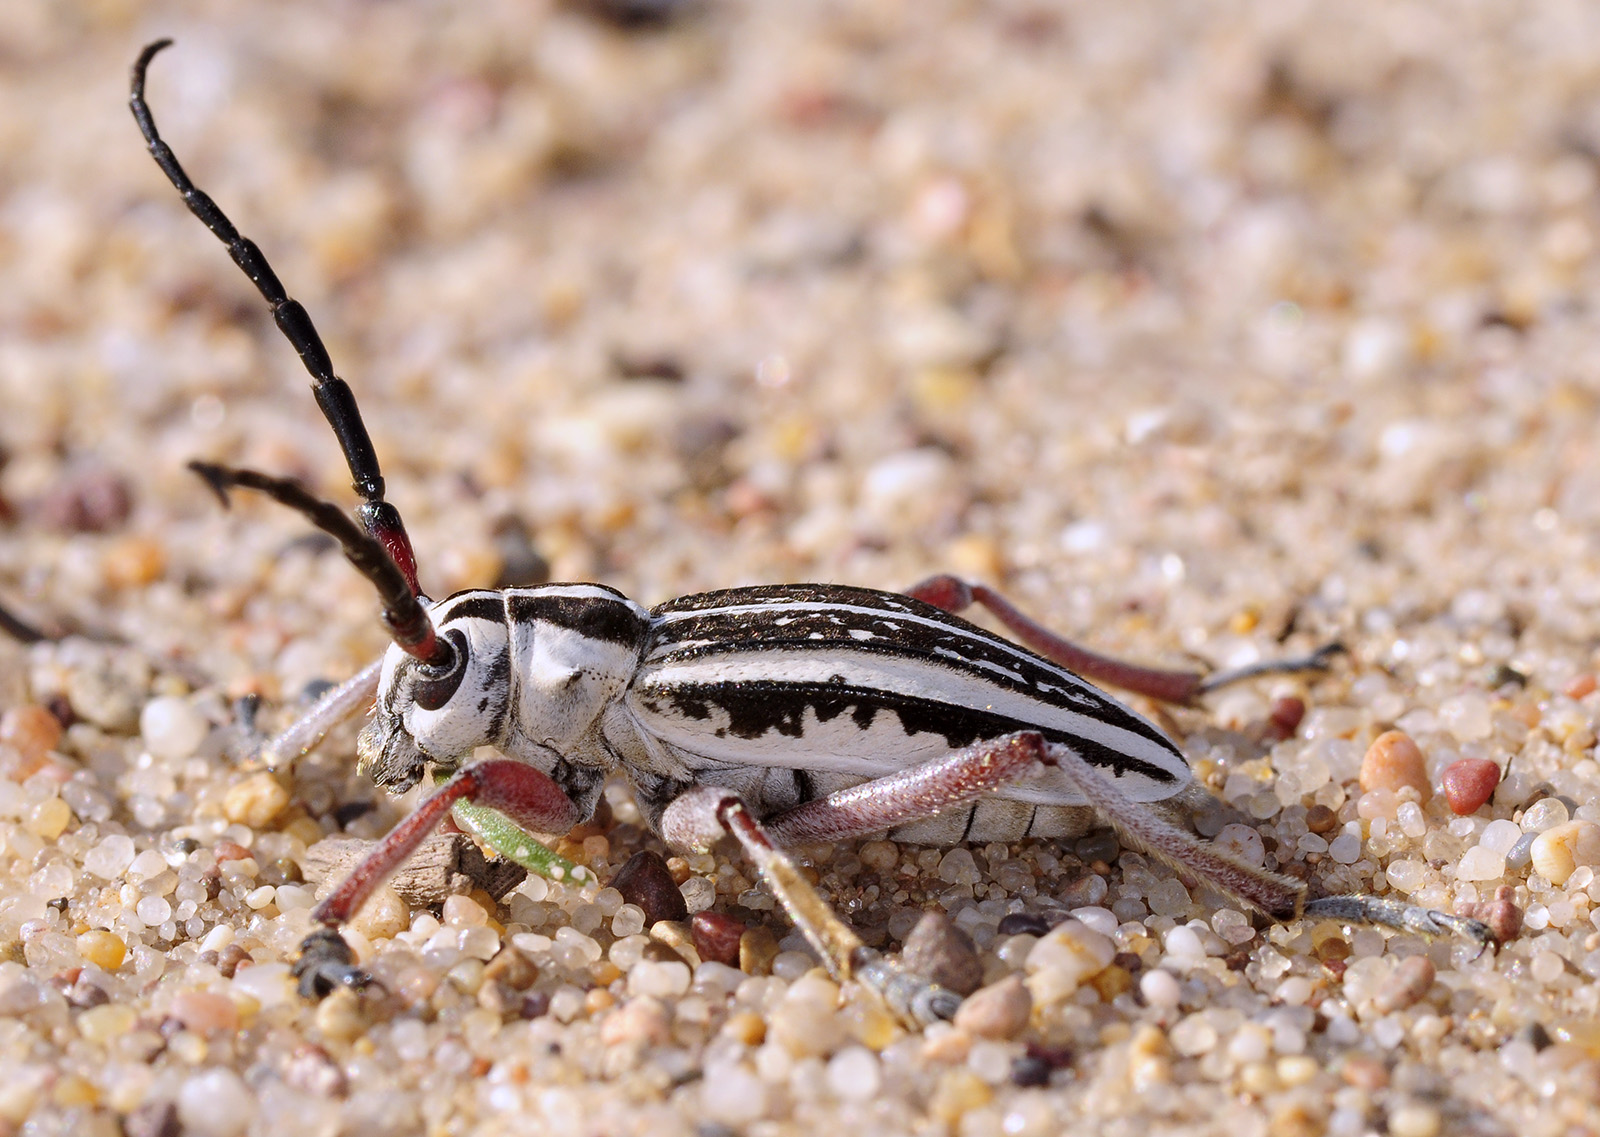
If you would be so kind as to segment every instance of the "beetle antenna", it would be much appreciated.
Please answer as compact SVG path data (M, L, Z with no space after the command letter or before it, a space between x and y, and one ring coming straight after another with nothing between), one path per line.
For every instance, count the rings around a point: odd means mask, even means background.
M383 618L397 646L431 667L448 668L454 657L454 649L447 640L437 637L429 616L407 578L379 539L363 530L338 506L318 499L294 481L249 470L193 461L188 467L203 479L226 507L231 503L227 491L234 486L258 491L306 517L314 526L338 540L346 559L376 587L383 607Z
M349 384L335 375L329 355L305 307L289 296L257 244L243 236L209 196L195 186L159 133L144 96L146 73L153 58L173 42L166 38L147 44L132 67L129 105L153 159L182 197L189 210L227 246L229 254L271 306L275 323L297 352L313 383L313 392L340 445L362 504L356 511L364 530L380 543L414 594L419 592L414 551L398 510L384 499L384 483L376 453Z

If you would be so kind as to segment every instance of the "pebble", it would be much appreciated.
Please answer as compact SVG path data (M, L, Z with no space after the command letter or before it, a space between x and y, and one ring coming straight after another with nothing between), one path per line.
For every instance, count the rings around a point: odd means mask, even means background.
M1488 759L1467 758L1452 763L1441 773L1441 784L1452 811L1458 815L1472 814L1490 800L1500 780L1501 774L1498 764Z
M1442 1120L1436 1107L1420 1104L1405 1104L1391 1111L1388 1116L1388 1131L1391 1137L1435 1137L1442 1129Z
M236 1137L245 1132L257 1111L256 1097L235 1072L224 1068L209 1068L186 1079L179 1089L176 1102L178 1117L186 1133L201 1137Z
M1116 952L1115 942L1074 919L1068 919L1034 944L1025 961L1030 991L1036 1001L1042 1004L1050 1004L1070 996L1083 983L1111 964Z
M237 1004L225 996L207 991L190 990L181 992L173 998L167 1013L182 1023L189 1029L201 1033L236 1030L239 1024Z
M1309 831L1321 835L1331 832L1338 827L1337 814L1328 806L1321 804L1316 804L1306 811L1306 824Z
M879 1092L882 1082L879 1059L868 1049L857 1044L843 1048L828 1061L825 1077L828 1087L836 1096L849 1101L869 1101Z
M628 973L628 990L630 995L669 998L682 995L688 991L692 976L688 965L680 960L656 961L645 959L636 964Z
M747 929L741 936L739 944L739 969L749 975L764 975L770 973L772 962L779 953L778 943L771 930L763 925Z
M1147 971L1141 975L1139 982L1140 992L1147 1004L1153 1007L1172 1009L1178 1006L1181 1000L1181 986L1178 980L1168 971L1158 968Z
M631 999L620 1008L607 1016L601 1024L600 1039L607 1046L635 1044L642 1046L662 1046L671 1040L670 1023L665 1007L658 998L646 995Z
M703 911L695 914L690 922L691 935L695 949L702 960L737 967L739 960L741 939L746 929L742 923L726 915L709 911Z
M974 1036L997 1040L1007 1040L1015 1037L1027 1027L1032 1011L1032 998L1020 975L1012 974L971 994L960 1006L954 1020L956 1026Z
M972 939L944 913L931 911L924 914L905 941L902 953L902 963L909 970L961 995L971 995L982 984L983 966Z
M1383 983L1373 998L1373 1007L1382 1015L1413 1006L1425 997L1435 981L1436 971L1430 959L1424 955L1415 955L1403 960Z
M176 761L190 757L205 739L210 729L210 724L192 705L188 699L176 696L161 696L152 699L143 706L139 718L139 731L146 747L154 757L168 761Z
M1363 793L1378 790L1394 793L1405 787L1414 788L1425 803L1432 794L1422 752L1410 736L1400 730L1391 730L1379 735L1371 744L1362 760L1359 771L1359 783Z
M100 930L90 930L77 936L77 950L84 960L107 972L114 972L120 967L126 956L126 944L120 937L110 931Z
M1600 824L1585 820L1575 820L1556 825L1540 833L1529 848L1531 863L1534 870L1558 887L1564 885L1578 867L1600 865Z
M34 704L8 708L0 718L0 742L14 747L32 764L36 764L58 745L63 733L60 721L47 708Z
M682 921L688 917L688 909L683 896L666 863L660 854L647 850L634 854L617 873L610 886L620 892L626 903L634 904L644 912L647 926L661 920Z
M273 773L262 771L236 783L227 790L223 799L223 814L231 822L245 825L252 829L263 829L285 809L290 799L289 793Z
M1033 913L1010 913L1000 919L996 932L1001 937L1023 934L1041 937L1049 933L1050 925L1044 917Z

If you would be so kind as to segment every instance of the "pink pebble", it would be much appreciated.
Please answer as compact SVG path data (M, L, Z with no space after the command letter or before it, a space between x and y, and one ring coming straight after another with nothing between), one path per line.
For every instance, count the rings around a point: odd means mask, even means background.
M217 1031L231 1032L237 1029L239 1022L238 1009L231 999L223 995L207 991L188 990L180 993L173 998L168 1014L189 1029L198 1033Z
M1499 764L1487 759L1461 759L1446 767L1441 776L1442 786L1452 811L1459 815L1471 814L1488 802L1500 780Z

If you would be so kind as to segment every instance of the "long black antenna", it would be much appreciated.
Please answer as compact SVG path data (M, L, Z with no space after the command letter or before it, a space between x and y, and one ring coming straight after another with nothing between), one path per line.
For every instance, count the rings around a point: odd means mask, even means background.
M437 637L430 619L401 569L397 566L381 542L361 529L339 506L318 499L292 480L274 477L256 471L194 461L188 467L205 481L226 507L229 503L228 489L235 486L256 490L306 517L316 527L338 540L347 559L377 588L383 608L383 618L398 646L428 665L445 669L454 661L455 651L448 641Z
M130 108L153 158L194 214L228 247L229 254L271 306L275 323L297 352L313 381L314 396L337 438L353 478L353 487L363 501L356 514L366 531L380 542L406 579L412 593L419 593L414 551L398 510L384 500L384 483L376 453L349 385L334 374L330 357L308 313L300 303L290 297L257 244L242 235L211 198L194 185L169 146L161 138L144 96L146 73L153 58L173 42L163 38L144 47L132 68Z

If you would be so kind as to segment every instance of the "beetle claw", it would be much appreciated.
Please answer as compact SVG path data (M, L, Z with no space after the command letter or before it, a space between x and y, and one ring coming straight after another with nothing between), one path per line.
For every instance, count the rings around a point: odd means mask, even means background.
M353 951L334 928L324 927L311 932L301 943L299 956L290 973L299 980L298 989L303 1000L320 1001L339 987L359 989L373 983L372 977L356 965Z

